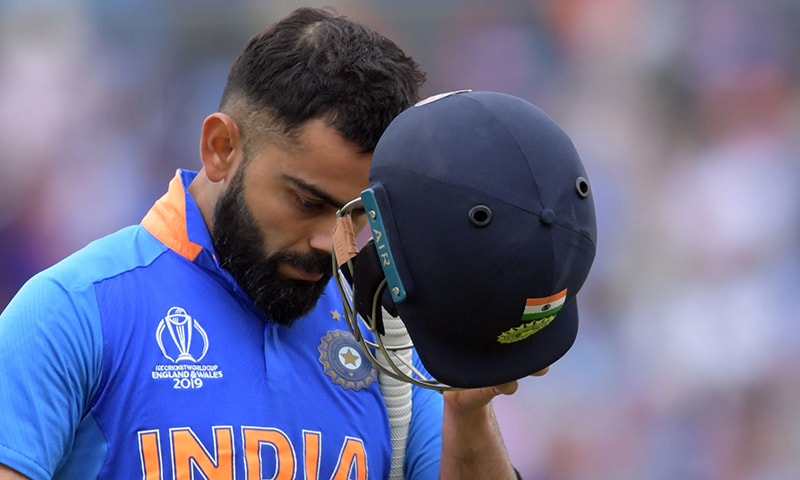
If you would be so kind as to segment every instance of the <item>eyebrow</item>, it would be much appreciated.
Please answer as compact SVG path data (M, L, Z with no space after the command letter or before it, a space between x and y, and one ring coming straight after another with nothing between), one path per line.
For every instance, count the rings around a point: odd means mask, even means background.
M326 203L332 206L338 210L342 208L347 202L336 199L332 196L318 187L308 183L301 179L284 173L282 176L285 180L293 184L298 188L322 200Z

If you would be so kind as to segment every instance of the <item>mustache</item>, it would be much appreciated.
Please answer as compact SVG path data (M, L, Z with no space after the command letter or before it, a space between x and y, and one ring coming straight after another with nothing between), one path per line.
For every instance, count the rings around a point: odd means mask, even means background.
M287 263L292 266L312 273L320 273L327 276L332 274L332 256L323 252L314 252L302 254L291 252L277 252L269 257L271 261Z

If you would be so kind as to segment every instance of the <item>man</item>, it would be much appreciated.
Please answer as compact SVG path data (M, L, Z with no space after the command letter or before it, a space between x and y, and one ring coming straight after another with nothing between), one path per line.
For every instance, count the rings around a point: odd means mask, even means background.
M0 479L173 478L246 479L388 478L390 435L385 406L376 382L376 371L366 360L341 318L341 300L331 278L331 237L337 209L367 186L371 154L382 131L397 114L414 103L424 77L413 60L388 39L350 20L320 10L300 9L253 38L232 66L219 111L209 116L201 126L201 172L179 171L162 197L140 223L97 241L28 281L0 317ZM515 391L516 382L501 387L439 393L416 388L404 469L406 478L515 478L489 405L492 396Z

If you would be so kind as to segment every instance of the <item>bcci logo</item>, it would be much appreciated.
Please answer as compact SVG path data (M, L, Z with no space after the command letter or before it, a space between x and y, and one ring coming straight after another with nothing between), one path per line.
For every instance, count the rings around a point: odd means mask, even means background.
M339 330L331 330L322 339L317 351L320 353L319 360L323 367L324 373L330 377L334 383L347 390L359 391L370 386L375 380L377 376L377 370L363 354L360 344L355 339L350 332Z
M156 340L163 355L174 363L185 361L196 363L200 362L207 353L209 344L207 334L195 318L191 317L182 307L172 307L168 311L166 316L160 320L156 332Z

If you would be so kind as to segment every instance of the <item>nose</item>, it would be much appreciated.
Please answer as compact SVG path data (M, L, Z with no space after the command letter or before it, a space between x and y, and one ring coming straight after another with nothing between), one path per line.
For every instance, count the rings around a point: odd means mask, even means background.
M319 219L314 226L309 239L309 244L313 249L323 251L330 254L333 250L333 230L335 225L336 215L331 215L331 216Z

